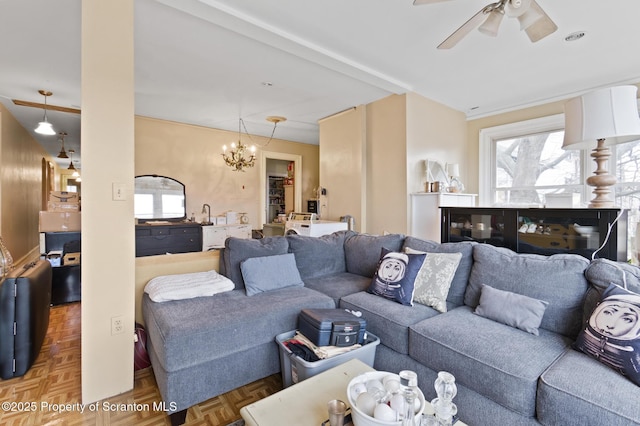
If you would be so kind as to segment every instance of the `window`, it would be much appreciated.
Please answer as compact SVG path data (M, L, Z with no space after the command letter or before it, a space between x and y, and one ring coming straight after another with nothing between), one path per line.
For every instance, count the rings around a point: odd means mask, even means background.
M484 129L480 133L480 156L479 199L481 206L544 206L551 198L552 194L566 193L579 194L582 206L586 206L593 197L591 188L585 184L585 179L595 171L595 164L590 156L590 149L579 151L562 149L564 116L561 114L548 117ZM610 159L608 169L612 174L614 170L619 182L613 187L615 205L628 210L628 257L637 263L636 252L640 250L640 240L636 249L636 228L640 220L640 142L632 142L611 146L612 155Z
M480 133L480 187L479 195L480 205L487 206L503 205L518 206L544 206L548 193L577 192L585 199L583 180L585 156L581 151L566 151L561 148L564 132L564 115L557 115L484 129Z
M495 141L495 169L491 171L495 174L495 184L494 203L504 205L545 205L548 194L581 192L582 172L579 151L566 151L562 149L564 131L549 131L540 133L499 140Z

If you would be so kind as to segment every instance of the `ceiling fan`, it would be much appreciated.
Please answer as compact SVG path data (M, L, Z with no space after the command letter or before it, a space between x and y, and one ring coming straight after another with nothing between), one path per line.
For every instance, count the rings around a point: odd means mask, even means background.
M472 31L476 28L484 34L495 37L505 13L508 17L519 19L520 29L525 31L532 42L536 42L556 31L558 27L534 0L500 0L486 6L473 16L439 45L437 49L449 49L453 47ZM431 4L450 0L414 0L413 5Z

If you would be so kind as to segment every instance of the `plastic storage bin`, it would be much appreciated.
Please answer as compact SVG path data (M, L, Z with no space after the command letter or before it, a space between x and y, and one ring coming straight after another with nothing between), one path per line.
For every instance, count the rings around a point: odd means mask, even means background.
M380 343L380 339L368 331L365 342L361 347L339 355L326 359L313 362L306 361L292 353L284 344L285 341L295 336L295 331L290 331L276 336L276 341L278 345L280 353L280 362L283 385L285 388L352 359L358 359L373 368L375 357L376 347Z

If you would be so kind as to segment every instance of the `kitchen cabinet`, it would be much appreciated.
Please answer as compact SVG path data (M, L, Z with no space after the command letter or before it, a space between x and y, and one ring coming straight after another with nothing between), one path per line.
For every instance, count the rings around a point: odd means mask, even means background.
M460 206L471 207L475 206L476 194L455 193L431 192L411 193L411 218L409 234L415 237L439 242L441 237L440 214L440 208L444 206Z
M594 256L619 261L627 261L627 214L625 210L613 208L609 209L511 208L479 208L445 207L442 211L441 224L442 242L473 241L505 247L520 253L528 253L548 255L560 253L571 253L578 254L590 259Z
M248 239L252 238L252 230L250 225L246 224L234 224L230 225L220 225L202 226L202 251L206 251L214 249L224 248L225 240L230 237Z

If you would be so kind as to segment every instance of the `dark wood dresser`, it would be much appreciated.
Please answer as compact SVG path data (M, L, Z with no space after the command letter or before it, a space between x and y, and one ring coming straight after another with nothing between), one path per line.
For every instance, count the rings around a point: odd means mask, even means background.
M181 253L202 251L202 228L200 224L188 223L154 224L144 223L135 226L136 257L166 254L169 253Z

